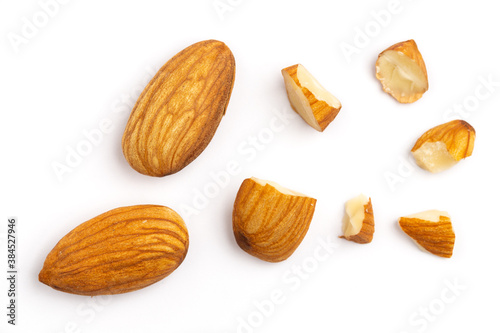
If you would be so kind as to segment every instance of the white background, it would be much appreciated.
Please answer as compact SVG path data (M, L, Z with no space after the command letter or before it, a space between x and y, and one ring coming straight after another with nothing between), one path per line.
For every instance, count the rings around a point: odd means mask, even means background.
M390 0L340 1L219 1L231 8L220 14L212 1L67 1L29 38L15 48L9 40L15 34L21 36L24 24L42 11L39 1L0 1L0 65L1 223L0 265L5 273L7 216L18 217L18 326L6 325L6 279L0 273L1 332L409 332L497 331L499 326L498 213L498 174L500 86L495 85L487 98L476 99L475 91L489 92L480 79L500 82L498 33L500 22L494 1L402 1L382 28L370 13L390 9ZM214 38L226 42L236 58L236 80L228 110L208 148L180 173L162 178L139 175L127 163L121 152L121 138L131 107L121 100L140 92L153 73L178 51L197 41ZM37 277L46 256L58 240L77 225L105 211L121 206L149 203L167 205L183 215L190 234L190 248L184 263L171 275L155 285L136 292L104 298L90 298L58 292L38 282ZM231 207L242 180L252 176L270 180L318 199L317 208L308 233L297 251L287 261L272 264L258 260L239 249L232 234ZM383 92L373 73L378 53L392 44L412 38L416 41L427 65L430 88L422 99L411 105L400 104ZM455 118L464 118L476 128L477 138L473 156L447 171L436 175L411 167L409 151L418 137L427 129ZM344 104L339 115L322 134L311 128L289 108L280 69L296 63L301 63ZM448 210L457 235L453 258L443 259L420 251L397 226L398 217L430 209ZM339 239L344 202L361 192L372 197L376 227L373 243L360 245ZM83 133L97 128L104 118L114 126L60 182L53 168L54 162L65 163L68 152L86 140ZM224 172L231 159L239 163L239 172L217 188L211 198L199 198L216 173ZM358 45L358 53L346 58L340 47L347 44ZM368 27L372 36L355 44L356 34ZM268 127L275 122L281 125L270 140ZM270 297L281 292L280 304L269 306ZM392 188L386 179L388 174L401 177ZM451 108L471 103L461 116ZM334 243L331 254L319 246L329 241ZM251 147L251 139L260 135L259 150ZM278 122L276 114L287 114L288 124ZM458 283L463 289L452 292L448 284ZM185 213L187 207L198 207L196 214ZM430 307L428 318L418 313Z

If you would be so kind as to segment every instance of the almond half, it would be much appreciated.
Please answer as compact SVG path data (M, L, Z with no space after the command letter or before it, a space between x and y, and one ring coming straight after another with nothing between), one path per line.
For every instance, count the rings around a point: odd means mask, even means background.
M343 220L343 234L345 235L339 237L347 240L362 244L370 243L372 241L374 232L374 217L371 199L362 194L346 202L345 207L345 214Z
M428 80L426 67L421 54L417 47L415 41L411 39L407 41L398 43L381 52L376 62L376 77L381 82L383 90L392 96L401 103L412 103L421 98L424 93L428 90Z
M427 211L399 218L399 224L401 228L422 250L441 257L449 258L452 256L455 242L455 235L449 214L445 212L436 210Z
M243 181L235 200L233 212L233 230L236 241L241 248L248 253L260 259L271 262L278 262L287 259L297 248L307 233L315 208L316 200L294 191L285 188L273 182L261 180L253 177Z
M333 121L339 112L342 106L339 100L325 89L321 85L307 70L304 66L297 64L283 69L282 72L288 97L292 108L296 112L312 127L318 131L323 132L326 127Z
M450 168L456 164L461 160L472 155L475 139L475 130L470 124L462 120L455 120L450 122L434 127L423 134L417 141L411 151L417 163L421 168L434 173L440 172Z

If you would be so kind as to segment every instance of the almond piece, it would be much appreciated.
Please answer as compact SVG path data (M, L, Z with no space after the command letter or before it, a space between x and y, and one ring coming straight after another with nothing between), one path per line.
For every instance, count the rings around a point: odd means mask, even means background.
M461 120L455 120L444 124L434 127L423 134L417 141L411 151L415 159L418 166L433 173L441 172L451 167L457 163L462 159L471 156L474 147L475 135L475 131L473 127L465 121Z
M400 103L412 103L421 98L424 93L428 90L428 78L425 64L414 40L410 40L395 44L380 53L376 62L376 77L381 83L384 91L391 95Z
M298 64L283 69L282 73L284 80L288 97L292 108L296 112L313 128L321 132L333 121L341 109L341 105L340 101L325 89L321 85L307 70L304 66Z
M57 290L74 294L94 296L125 293L143 288L161 280L173 272L183 261L187 253L189 242L188 232L182 218L170 208L154 205L140 205L136 206L124 207L111 210L79 225L60 240L48 255L39 276L41 282Z
M248 253L260 259L271 262L278 262L286 259L297 249L307 232L315 209L316 200L294 191L285 188L273 182L261 180L253 177L244 180L239 190L234 204L233 215L233 232L239 246Z
M222 42L214 40L207 40L192 45L181 51L166 63L149 83L137 101L132 111L122 139L123 153L128 162L134 169L142 174L160 177L178 172L189 164L204 150L211 140L226 110L233 87L235 72L235 61L230 49Z
M452 256L454 247L455 237L449 214L446 212L434 210L427 211L399 218L399 224L401 228L418 246L422 250L441 257L449 258Z
M339 237L347 240L362 244L370 243L372 241L374 232L374 218L371 199L362 194L346 202L345 207L345 214L343 220L343 234L345 235Z

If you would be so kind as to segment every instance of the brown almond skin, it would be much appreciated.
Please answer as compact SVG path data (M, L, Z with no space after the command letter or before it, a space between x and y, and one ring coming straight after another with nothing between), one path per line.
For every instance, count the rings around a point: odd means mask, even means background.
M467 122L463 120L454 120L434 127L424 133L417 141L411 151L414 152L421 148L422 145L428 142L444 142L449 152L453 157L457 161L471 156L474 148L476 133L474 128Z
M455 240L455 234L453 230L450 218L446 216L440 216L439 222L432 222L414 218L400 217L399 224L402 230L416 242L426 250L435 255L446 258L452 258Z
M316 99L316 98L312 92L306 88L302 86L298 79L297 72L298 64L292 66L282 69L282 73L284 72L288 73L298 87L300 87L303 93L308 100L315 118L320 128L320 132L323 132L326 128L336 117L340 111L341 107L337 109L329 105L324 101ZM299 112L295 109L294 105L290 102L291 107L295 112L299 114Z
M123 135L122 146L123 153L129 164L138 172L146 175L160 177L178 172L198 157L212 139L228 105L234 82L235 72L235 62L233 54L222 41L208 40L191 45L177 54L164 65L146 87L135 104Z
M369 243L373 240L374 230L375 232L374 225L374 217L372 205L370 197L368 203L364 207L364 211L365 215L361 229L358 234L347 237L343 236L338 237L361 244L365 244Z
M283 194L268 184L263 186L250 179L245 179L242 184L235 200L233 212L233 232L238 245L246 252L260 259L270 262L280 262L290 257L300 244L307 232L315 209L316 199L312 198Z
M134 291L143 288L161 280L173 272L182 262L186 256L189 244L189 236L182 218L170 208L156 205L139 205L113 209L79 225L60 240L48 255L39 276L39 281L57 290L73 294L92 296L118 294Z

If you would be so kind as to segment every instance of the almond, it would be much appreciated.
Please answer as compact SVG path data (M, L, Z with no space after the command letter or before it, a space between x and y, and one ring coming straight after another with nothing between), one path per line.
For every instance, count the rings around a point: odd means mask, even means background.
M345 214L343 220L343 231L344 235L339 237L351 241L362 244L370 243L372 241L374 232L374 217L371 199L362 194L346 202L345 207Z
M273 182L261 180L256 178L250 178L244 180L239 190L234 204L233 215L233 230L238 245L246 252L260 259L271 262L277 262L285 260L297 249L307 232L315 209L316 200L294 191L289 190Z
M133 108L122 139L122 147L125 158L134 169L142 174L160 177L178 172L189 164L204 150L211 140L226 110L232 90L235 76L235 62L232 52L224 43L214 40L207 40L191 45L177 54L163 66L145 88Z
M415 241L419 248L425 251L438 256L448 258L452 257L455 240L455 233L454 233L449 214L445 212L434 210L427 211L399 218L399 224L402 230Z
M428 90L428 80L426 67L421 54L417 47L415 41L411 39L394 45L381 52L376 63L376 77L382 83L383 90L392 96L401 103L412 103L421 98L424 93Z
M143 288L161 280L174 271L182 262L187 254L189 239L186 227L181 217L170 208L154 205L140 205L113 209L79 225L60 240L48 255L39 276L41 282L55 289L69 293L89 296L125 293Z
M307 70L304 66L297 64L283 69L282 73L284 80L288 97L292 108L296 112L312 127L318 131L323 132L326 127L334 120L342 107L340 101L325 89L321 85Z
M474 147L475 137L475 131L473 127L465 121L461 120L455 120L444 124L434 127L423 134L417 141L411 151L417 163L421 168L429 171L435 173L443 171L451 167L464 158L471 156Z

